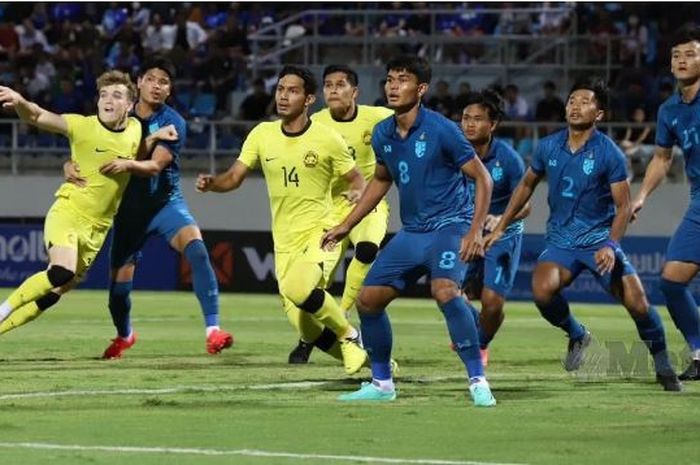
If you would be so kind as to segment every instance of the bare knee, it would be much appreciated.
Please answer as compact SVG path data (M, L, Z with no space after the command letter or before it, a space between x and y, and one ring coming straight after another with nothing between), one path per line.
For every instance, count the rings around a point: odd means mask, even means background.
M502 315L504 306L504 298L492 291L490 292L484 291L482 294L481 301L482 307L481 312L490 316Z
M436 279L431 281L431 294L438 304L439 305L445 304L455 298L460 297L461 293L458 285L453 281L446 279Z
M369 287L362 287L356 301L356 306L359 313L375 313L380 311L386 307L397 295L397 291L389 287L371 286Z

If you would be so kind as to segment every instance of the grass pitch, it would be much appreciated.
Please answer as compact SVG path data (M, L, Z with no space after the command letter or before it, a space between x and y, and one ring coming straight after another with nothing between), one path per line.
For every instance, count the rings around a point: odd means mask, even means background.
M394 332L394 355L401 367L397 377L398 399L395 403L376 405L339 403L335 398L340 393L356 389L369 372L346 378L339 364L316 350L308 366L287 366L286 359L297 338L283 314L276 296L222 294L222 326L235 333L235 347L216 357L205 353L203 328L196 300L191 293L133 293L133 321L140 340L120 361L98 360L114 333L106 304L106 291L77 291L67 296L42 318L0 338L0 463L8 465L57 464L221 465L386 463L443 464L623 464L697 464L697 436L700 426L700 384L686 383L683 394L664 393L654 382L649 359L638 344L635 326L621 306L573 305L573 311L597 338L586 366L576 376L565 373L560 365L567 340L541 318L531 303L509 303L503 328L492 345L488 374L499 406L480 410L470 404L462 365L450 348L443 317L431 301L400 299L389 309ZM681 364L683 342L662 307L670 347Z

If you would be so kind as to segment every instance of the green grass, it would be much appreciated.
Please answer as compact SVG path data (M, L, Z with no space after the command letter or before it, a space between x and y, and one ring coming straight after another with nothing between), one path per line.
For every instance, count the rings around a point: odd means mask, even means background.
M203 326L193 294L134 292L134 325L141 339L120 361L97 360L113 334L104 292L80 291L68 295L42 318L0 338L0 464L202 464L337 464L357 462L339 459L237 455L208 456L177 453L101 450L54 450L18 447L15 443L233 450L248 449L279 453L530 464L622 464L696 464L700 384L686 384L683 394L664 393L653 381L653 373L607 373L606 366L591 362L582 376L567 375L559 364L567 340L540 318L532 304L508 304L506 321L492 348L488 372L499 404L495 409L475 409L468 398L462 365L450 350L442 316L430 300L398 300L390 309L395 338L394 355L401 367L397 381L399 396L395 403L376 405L343 404L334 400L339 393L356 389L369 372L348 379L335 362L317 351L308 366L288 366L285 358L296 340L275 296L222 295L222 325L236 334L235 347L216 358L205 354ZM591 353L601 355L611 342L625 342L627 351L637 338L633 323L621 307L573 305L576 315L586 324L601 345ZM684 344L662 308L671 348L679 354ZM86 391L79 395L8 398L8 394ZM298 389L283 386L292 382L308 382ZM93 392L138 389L139 393ZM172 387L175 392L154 391Z

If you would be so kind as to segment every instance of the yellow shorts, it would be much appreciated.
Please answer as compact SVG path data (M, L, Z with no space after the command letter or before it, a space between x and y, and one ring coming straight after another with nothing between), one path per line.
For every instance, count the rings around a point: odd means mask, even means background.
M331 251L324 251L320 246L320 241L325 228L316 228L309 233L306 239L299 248L293 251L275 251L275 272L280 290L289 277L289 270L293 268L296 270L299 267L293 265L307 264L310 266L320 266L322 270L322 278L320 283L312 283L316 286L325 288L328 283L331 273L339 259L341 248L337 247Z
M110 226L91 221L78 213L61 199L58 199L49 210L45 218L44 233L44 242L47 250L52 246L62 246L76 249L78 253L76 276L77 280L82 280L101 248L109 231Z
M355 245L360 242L370 242L379 246L383 240L386 234L388 226L390 212L388 202L384 198L362 221L353 228L347 238L351 244ZM333 217L336 219L335 224L342 222L352 210L355 206L344 199L335 199L334 204Z

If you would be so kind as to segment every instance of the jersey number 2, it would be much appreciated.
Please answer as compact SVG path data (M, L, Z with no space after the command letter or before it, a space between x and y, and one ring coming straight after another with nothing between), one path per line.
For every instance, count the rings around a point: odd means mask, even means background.
M288 171L287 167L282 167L284 175L284 186L287 187L291 184L294 183L296 187L299 187L299 177L296 171L296 167L293 167Z
M566 184L561 194L563 197L568 198L573 198L574 196L573 190L574 182L573 178L567 176L562 178L563 182Z

